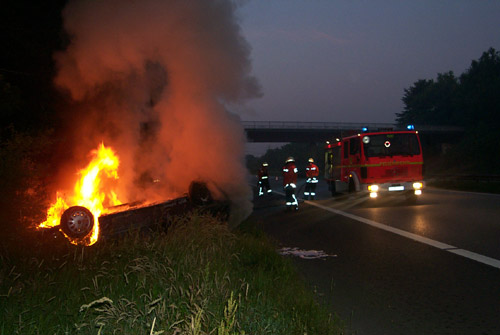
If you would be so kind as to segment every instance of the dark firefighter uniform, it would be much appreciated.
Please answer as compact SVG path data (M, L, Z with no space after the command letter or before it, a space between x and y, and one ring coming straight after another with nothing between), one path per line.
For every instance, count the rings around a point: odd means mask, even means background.
M268 163L264 162L258 172L259 193L259 197L265 194L263 193L266 192L267 194L271 194L272 190L271 190L269 182L268 167Z
M314 162L313 158L309 158L309 162L306 168L306 184L304 193L304 197L307 201L309 199L314 200L314 198L316 194L315 189L316 191L316 184L318 183L318 179L317 178L319 174L319 170L318 166L314 164Z
M295 164L294 157L288 157L283 168L283 184L285 192L286 200L286 209L294 208L298 211L298 201L296 197L295 192L297 180L298 170Z

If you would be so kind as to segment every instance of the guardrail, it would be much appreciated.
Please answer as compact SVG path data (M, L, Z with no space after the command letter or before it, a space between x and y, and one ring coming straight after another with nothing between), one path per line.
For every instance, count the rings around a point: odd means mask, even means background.
M500 182L500 175L431 175L429 176L425 176L425 179L429 180L452 181L463 181L486 182Z

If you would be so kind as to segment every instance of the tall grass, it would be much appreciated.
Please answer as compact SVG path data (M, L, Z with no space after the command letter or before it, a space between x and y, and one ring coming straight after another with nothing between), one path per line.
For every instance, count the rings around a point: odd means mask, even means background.
M168 233L132 234L119 239L101 242L89 248L71 247L65 244L57 246L36 245L18 250L3 247L0 259L0 334L210 334L225 335L242 334L336 334L343 333L337 321L323 308L316 303L312 294L297 277L291 265L276 253L274 248L262 235L245 232L232 232L218 219L200 214L194 214L176 219Z

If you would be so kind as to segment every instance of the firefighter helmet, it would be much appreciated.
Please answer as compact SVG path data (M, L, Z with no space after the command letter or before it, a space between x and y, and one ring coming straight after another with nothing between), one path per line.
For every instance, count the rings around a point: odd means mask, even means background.
M266 162L262 163L263 168L264 167L267 167L269 165L267 164L269 163Z
M293 157L289 156L291 157L289 157L286 159L286 163L293 162L295 161Z
M314 159L312 158L310 158L309 157L308 162L313 163L314 163Z

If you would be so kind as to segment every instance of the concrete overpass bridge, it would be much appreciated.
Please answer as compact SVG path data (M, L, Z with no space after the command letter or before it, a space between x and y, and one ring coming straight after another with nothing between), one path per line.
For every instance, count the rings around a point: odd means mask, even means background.
M356 123L334 122L302 122L280 121L241 121L247 136L248 142L262 142L266 143L275 142L295 142L324 143L325 141L347 136L361 132L363 127L367 127L369 131L396 130L407 130L396 124L388 123ZM440 143L452 142L463 134L464 130L460 127L448 126L421 126L415 125L415 130L418 130L421 138L425 142L433 140Z

